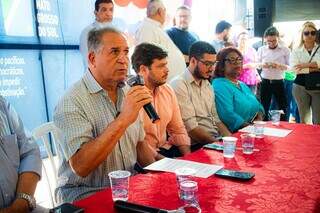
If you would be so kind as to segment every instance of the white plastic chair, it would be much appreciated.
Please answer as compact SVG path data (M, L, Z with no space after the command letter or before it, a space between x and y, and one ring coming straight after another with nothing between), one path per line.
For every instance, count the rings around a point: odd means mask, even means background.
M61 156L59 156L59 152L56 150L57 146L61 146L62 136L61 131L55 126L53 122L49 122L41 125L33 130L32 135L35 141L40 140L43 142L43 143L46 150L54 176L53 178L54 182L54 186L50 186L50 181L47 169L45 167L43 163L43 166L44 172L48 182L48 189L50 192L51 201L53 207L57 204L54 198L54 189L57 184L57 167L54 160L49 138L49 134L51 134L51 140L53 144L53 148L55 149L55 153L57 153L59 159L61 159Z

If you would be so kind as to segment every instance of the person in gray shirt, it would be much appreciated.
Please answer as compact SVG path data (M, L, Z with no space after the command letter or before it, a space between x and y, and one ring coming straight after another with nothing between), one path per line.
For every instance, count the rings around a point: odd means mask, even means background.
M89 69L84 75L64 96L59 102L54 112L54 124L61 129L64 136L62 148L65 154L58 172L58 185L55 193L58 202L71 202L84 198L97 191L101 190L110 185L108 173L115 170L127 170L134 174L134 168L136 161L143 167L155 161L150 148L143 140L145 136L142 120L139 116L139 112L145 104L152 102L152 97L148 89L144 86L135 86L130 88L124 83L127 77L129 62L128 54L129 48L124 35L113 27L90 30L88 38L89 58Z
M26 136L22 122L15 110L1 95L0 98L0 172L0 213L15 213L32 211L36 206L35 200L33 196L38 182L41 177L41 161L39 149L36 143Z

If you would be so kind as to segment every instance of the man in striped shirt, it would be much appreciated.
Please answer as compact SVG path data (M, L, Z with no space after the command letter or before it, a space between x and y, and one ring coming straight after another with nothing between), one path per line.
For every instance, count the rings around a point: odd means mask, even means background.
M54 121L64 134L64 142L63 149L66 154L58 171L58 185L56 191L57 202L72 202L87 196L110 185L109 182L108 173L115 170L127 170L134 174L134 166L137 162L143 166L153 163L154 159L149 148L143 140L145 136L142 122L139 116L139 112L144 105L152 101L152 97L145 86L135 86L130 89L122 82L126 81L129 61L128 56L129 48L126 40L122 33L111 27L100 29L94 29L89 32L88 40L89 56L89 69L85 74L64 96L57 105L54 116Z

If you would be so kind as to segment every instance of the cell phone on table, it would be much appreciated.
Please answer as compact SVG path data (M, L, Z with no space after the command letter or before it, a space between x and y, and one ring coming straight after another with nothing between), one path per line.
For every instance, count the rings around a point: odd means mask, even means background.
M215 140L218 141L222 141L223 136L219 134L215 136Z
M248 180L252 179L255 175L254 173L250 172L246 172L233 170L225 169L219 169L215 174L215 175L226 178L231 178L241 180Z
M212 144L207 144L203 146L204 148L216 150L221 151L223 150L223 145L218 144L214 143L210 143Z
M81 208L74 205L70 203L64 203L52 209L50 209L49 213L84 213L84 209Z

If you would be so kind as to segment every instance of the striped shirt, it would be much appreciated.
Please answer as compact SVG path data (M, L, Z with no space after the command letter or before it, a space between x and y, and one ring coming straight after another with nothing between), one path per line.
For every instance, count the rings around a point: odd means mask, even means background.
M16 195L16 191L19 175L24 172L33 172L37 174L41 177L41 161L39 149L35 142L26 137L22 123L19 117L11 105L0 96L0 166L0 209L7 207L15 200Z
M64 140L62 148L66 154L63 158L58 173L58 186L56 190L56 198L58 202L71 202L85 197L97 191L109 186L109 182L108 173L115 170L127 170L133 173L133 168L137 158L136 145L138 141L143 141L145 135L143 128L142 120L139 119L129 126L113 150L103 162L92 172L88 176L83 178L74 173L70 167L68 160L80 149L81 145L92 140L100 135L105 129L116 117L121 110L122 102L129 87L118 88L117 95L117 102L115 106L106 92L97 82L88 70L83 78L76 83L64 96L55 109L54 118L54 122L62 131L64 135Z

